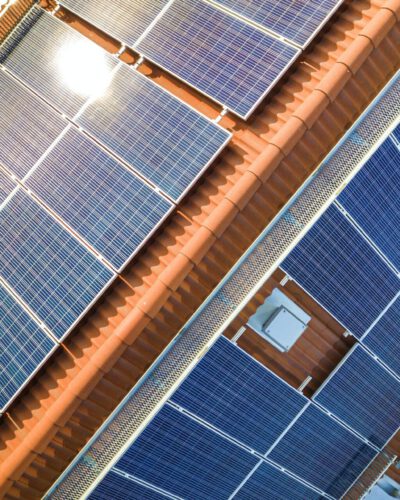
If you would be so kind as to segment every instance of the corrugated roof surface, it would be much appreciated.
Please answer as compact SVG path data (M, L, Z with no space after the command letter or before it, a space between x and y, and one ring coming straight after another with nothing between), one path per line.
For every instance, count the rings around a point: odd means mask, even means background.
M397 69L400 62L400 0L380 1L353 0L344 6L295 66L288 78L279 84L275 91L247 123L228 116L221 122L235 133L232 142L170 219L112 287L10 409L0 424L0 480L5 498L38 498L48 487L209 293L219 280L314 169L322 158ZM164 86L210 116L217 115L214 106L161 71L146 64L140 68Z

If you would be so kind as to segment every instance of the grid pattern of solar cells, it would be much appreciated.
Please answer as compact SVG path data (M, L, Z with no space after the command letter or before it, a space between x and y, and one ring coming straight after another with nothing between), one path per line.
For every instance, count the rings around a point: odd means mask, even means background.
M310 483L336 498L340 498L354 482L375 456L377 452L341 425L316 407L310 405L267 457Z
M400 193L400 152L389 137L378 149L338 197L339 202L368 236L397 268L400 269Z
M4 172L0 170L0 205L5 202L5 201L8 197L12 193L16 186L16 185L8 175Z
M104 150L75 128L70 128L64 136L27 180L27 186L36 194L68 224L117 268L121 268L172 207L172 204L157 193L106 153Z
M392 134L397 142L399 143L400 141L400 125L396 127L392 133Z
M19 189L0 212L0 275L19 295L32 310L49 328L59 339L63 336L110 281L114 274L107 268L39 205L23 191Z
M359 345L358 345L344 362L328 380L313 399L378 447L382 448L400 426L400 382L397 380Z
M106 92L89 106L78 119L79 124L125 161L174 199L178 199L217 154L230 138L230 134L218 125L213 123L139 73L124 65L119 68Z
M400 288L400 282L398 278L339 210L332 204L283 262L281 267L348 329L359 339L363 334L395 296Z
M394 372L400 377L400 297L399 297L372 328L361 341L374 353Z
M135 442L117 463L117 468L180 497L202 499L227 499L258 462L257 458L205 427L171 407L165 405Z
M7 291L0 284L0 410L5 407L18 390L28 381L30 377L54 347L55 343L50 339Z
M4 72L0 70L0 163L18 177L22 179L66 126L66 121L33 94Z
M264 454L307 403L307 399L228 340L222 337L203 358L171 398L172 401L259 452Z
M327 19L340 2L340 0L281 0L278 2L275 0L214 0L219 4L249 19L302 46L306 45Z
M63 0L62 4L75 13L97 27L128 46L132 46L161 11L169 1L167 0L120 0L111 2L108 0Z
M297 55L299 51L291 46L216 8L199 0L176 0L141 41L137 44L136 49L146 57L204 93L242 117L247 117Z
M101 82L105 84L117 62L113 57L91 41L61 21L38 9L34 8L10 38L7 44L0 51L0 60L6 68L23 81L49 102L70 117L74 116L89 97L101 90L99 87Z

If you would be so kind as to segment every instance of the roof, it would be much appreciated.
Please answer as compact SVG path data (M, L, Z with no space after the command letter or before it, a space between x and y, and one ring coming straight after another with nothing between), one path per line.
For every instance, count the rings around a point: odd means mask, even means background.
M399 40L400 0L380 1L353 0L343 6L290 72L247 123L228 115L221 123L233 132L233 139L228 147L152 240L115 283L11 407L0 424L0 477L5 498L38 498L45 491L172 338L254 239L303 182L400 65ZM219 114L213 104L160 70L145 63L140 69L211 118ZM73 25L83 30L88 28L74 19Z

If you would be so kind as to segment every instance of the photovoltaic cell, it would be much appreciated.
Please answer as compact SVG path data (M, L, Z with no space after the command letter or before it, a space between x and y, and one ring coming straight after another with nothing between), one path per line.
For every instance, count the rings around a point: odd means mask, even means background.
M173 205L132 173L107 154L104 150L75 128L70 128L64 136L27 180L27 186L36 194L69 225L117 268L121 268L168 212Z
M61 132L67 124L65 120L37 97L4 72L0 70L0 163L18 177L22 179Z
M219 4L249 19L302 46L306 45L323 24L329 17L334 10L341 2L340 0L281 0L278 2L275 0L214 0Z
M268 457L269 458L293 473L336 498L340 498L360 475L377 453L375 450L333 419L314 406L309 406L272 451Z
M68 116L73 117L90 96L101 91L110 77L110 73L117 63L115 59L94 43L61 21L42 11L35 7L4 45L0 47L0 62L10 71L44 98Z
M49 327L58 339L62 337L109 282L113 277L113 273L107 268L39 205L23 191L19 190L0 212L0 275L19 295L32 310Z
M397 142L400 142L400 125L398 125L394 130L392 133L392 134Z
M264 454L307 403L307 399L228 340L222 336L203 358L171 398L172 401L259 452Z
M249 453L183 414L167 405L156 416L118 462L117 468L180 497L202 499L227 499L257 463L258 459Z
M78 119L78 123L111 150L174 199L178 199L229 140L230 134L225 130L198 113L147 78L123 64L116 72L106 92L89 106Z
M7 198L13 191L16 187L16 183L4 172L0 170L0 205L5 202Z
M339 195L338 200L345 209L369 237L396 267L400 271L400 195L400 152L389 137L379 148L348 185Z
M400 382L397 380L359 345L358 345L328 380L313 399L379 448L383 447L389 439L400 426Z
M37 369L56 344L51 340L5 288L0 285L0 410L5 407L16 393L29 379L33 372Z
M63 0L62 4L69 9L81 17L121 42L128 46L132 46L161 11L168 2L168 0L120 0L111 2L108 0Z
M146 57L204 93L242 117L247 117L279 77L288 67L299 52L295 48L212 6L199 0L176 0L141 41L137 44L136 49Z
M295 280L350 331L359 339L400 289L400 282L398 278L339 210L332 204L292 251L281 265L285 272Z

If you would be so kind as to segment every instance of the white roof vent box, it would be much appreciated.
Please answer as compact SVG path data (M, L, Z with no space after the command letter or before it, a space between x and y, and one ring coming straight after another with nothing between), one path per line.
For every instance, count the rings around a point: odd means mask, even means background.
M306 329L311 317L305 313L302 309L278 289L274 289L272 293L258 309L254 315L248 320L248 326L268 341L281 352L288 352Z

